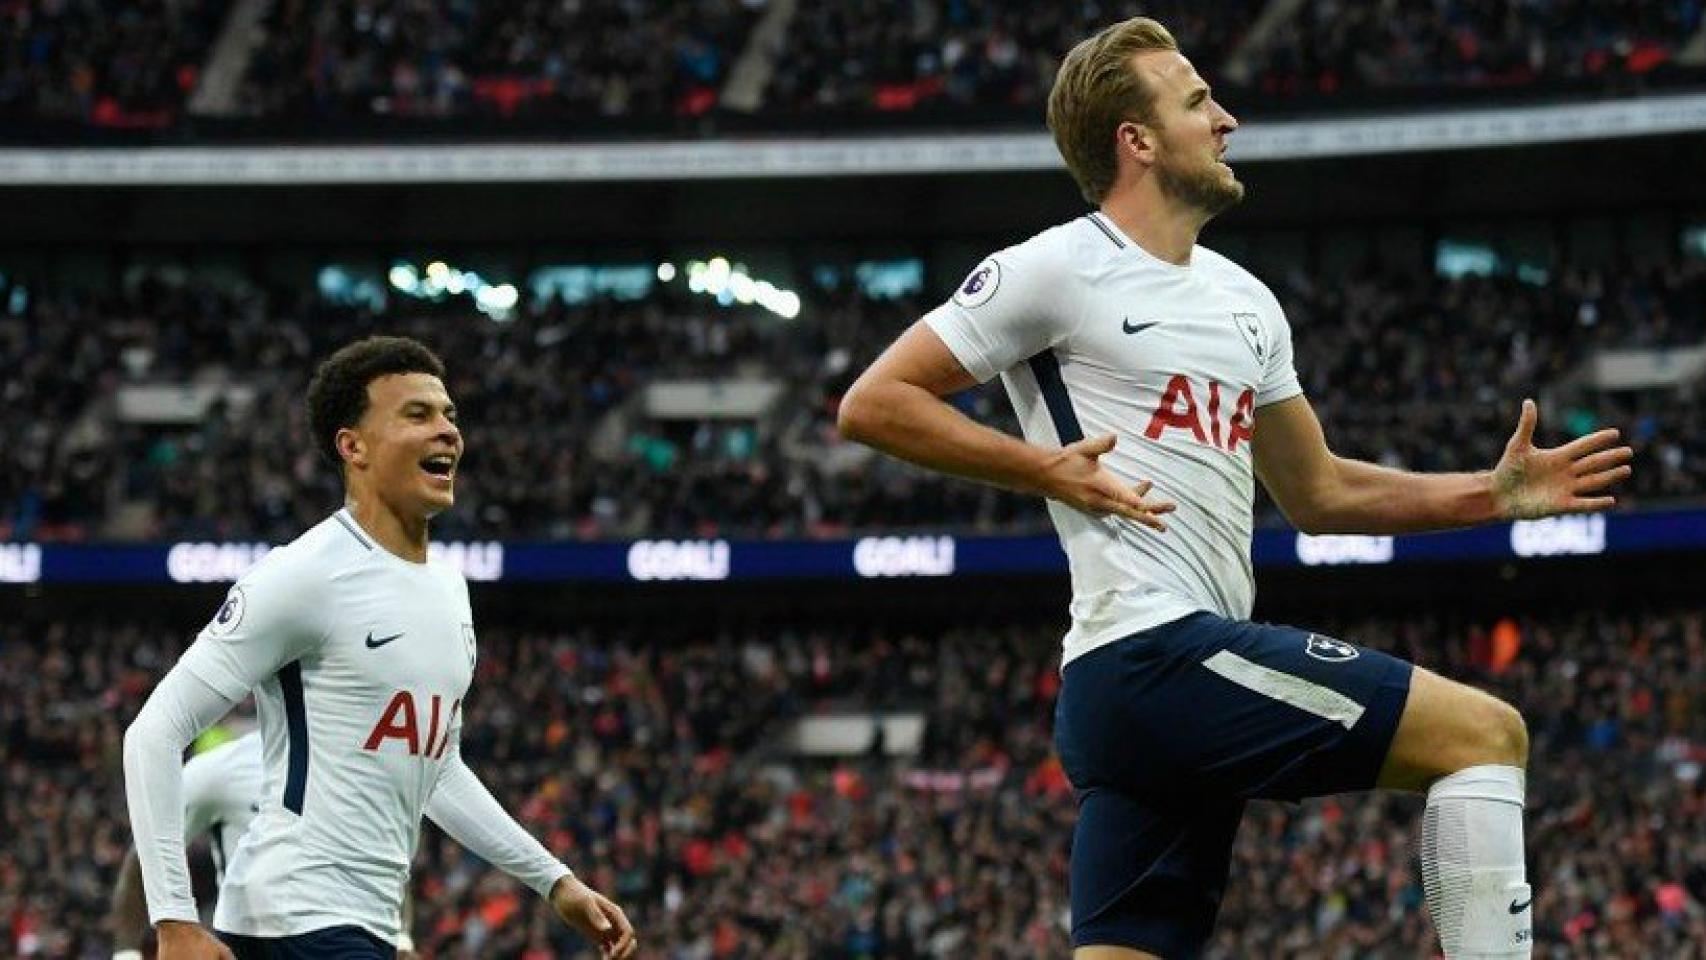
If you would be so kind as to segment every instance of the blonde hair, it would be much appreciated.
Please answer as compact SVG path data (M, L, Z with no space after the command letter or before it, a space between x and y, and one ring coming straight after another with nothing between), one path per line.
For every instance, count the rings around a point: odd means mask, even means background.
M1118 171L1113 135L1120 123L1130 120L1154 123L1154 94L1134 69L1130 60L1140 52L1178 50L1177 41L1161 23L1147 17L1134 17L1112 25L1077 44L1064 58L1050 93L1047 110L1047 124L1070 171L1088 202L1098 206L1113 187Z

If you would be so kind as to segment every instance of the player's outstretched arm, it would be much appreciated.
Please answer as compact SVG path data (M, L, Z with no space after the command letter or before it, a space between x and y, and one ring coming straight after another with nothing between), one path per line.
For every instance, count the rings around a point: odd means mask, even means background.
M897 339L855 382L841 402L837 425L845 437L930 469L1026 493L1041 494L1093 515L1119 515L1158 530L1166 529L1161 516L1175 509L1171 502L1146 500L1150 482L1127 485L1101 465L1098 459L1114 447L1113 436L1090 437L1056 450L1036 446L971 420L941 398L975 386L977 382L926 323L919 321Z
M424 813L456 841L548 899L560 917L600 947L605 958L624 958L632 955L636 941L634 933L621 909L583 884L508 814L461 758L458 744L454 739Z
M1630 475L1631 448L1617 445L1619 434L1615 429L1602 430L1556 448L1540 449L1531 442L1538 412L1532 400L1525 400L1517 427L1499 464L1491 470L1473 473L1413 473L1337 456L1328 448L1320 425L1305 397L1299 396L1257 409L1253 444L1256 472L1290 521L1303 532L1388 534L1446 529L1502 520L1602 510L1616 504L1608 489Z

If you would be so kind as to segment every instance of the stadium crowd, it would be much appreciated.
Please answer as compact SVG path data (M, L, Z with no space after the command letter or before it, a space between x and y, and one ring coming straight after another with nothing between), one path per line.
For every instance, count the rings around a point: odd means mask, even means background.
M958 627L948 631L788 621L712 626L661 623L615 629L487 622L462 750L510 810L595 884L624 902L651 955L678 960L748 957L1038 957L1064 954L1065 871L1074 801L1049 745L1059 640L1052 625ZM1497 690L1524 710L1533 740L1528 826L1539 958L1697 956L1706 931L1706 620L1697 609L1620 614L1550 613L1490 623L1434 614L1337 625L1339 635L1366 640ZM123 726L195 628L156 620L0 623L0 827L0 931L6 951L22 957L102 957L108 941L100 926L108 891L127 843L119 755ZM1419 800L1344 796L1289 806L1255 803L1246 815L1213 956L1423 956L1431 948L1412 853ZM417 856L415 941L431 957L572 956L576 944L533 897L429 828ZM920 753L811 761L784 753L779 735L789 721L824 706L921 711L929 725Z
M770 67L761 97L738 111L791 122L803 117L846 123L859 116L923 115L962 123L1021 118L1034 123L1062 55L1078 40L1111 22L1141 13L1166 22L1207 79L1238 87L1245 105L1280 105L1305 95L1317 104L1407 90L1449 95L1479 90L1625 84L1670 64L1701 24L1702 7L1691 0L1628 0L1616 3L1419 0L1303 3L1251 35L1271 4L1252 0L1032 4L1014 0L806 0L761 54ZM482 4L467 0L282 0L267 9L230 104L219 113L320 123L379 118L478 119L692 118L723 108L724 86L770 7L764 0L719 0ZM127 4L101 0L26 0L0 5L0 117L83 120L99 126L160 128L180 123L185 101L200 81L230 5L219 0Z
M440 526L449 538L591 539L643 536L815 537L873 528L951 527L972 532L1045 531L1047 518L1035 500L932 475L840 440L833 425L839 397L860 369L929 304L845 294L812 298L797 321L782 321L756 308L724 309L663 284L642 301L531 302L507 322L490 321L461 300L435 304L395 298L382 310L281 293L145 280L111 296L32 294L23 312L0 315L0 359L10 371L0 425L11 440L0 455L0 536L13 539L154 538L288 539L336 506L338 477L315 458L300 400L313 363L350 339L376 332L413 333L444 355L469 441L456 510ZM1639 454L1626 503L1698 498L1706 489L1706 422L1693 388L1626 392L1591 391L1571 376L1597 347L1670 347L1706 341L1706 260L1692 258L1643 269L1565 270L1543 285L1507 277L1440 278L1376 270L1318 283L1296 275L1274 283L1293 325L1298 370L1337 451L1379 462L1426 470L1480 469L1496 462L1524 395L1545 398L1544 443L1611 425L1622 427ZM754 418L661 419L647 414L645 387L669 378L764 378L783 387L767 412ZM122 384L205 381L243 386L192 423L150 425L116 416L114 397ZM1002 389L993 384L957 399L969 414L1016 431Z
M1394 0L1365 4L1328 1L1302 4L1296 16L1283 22L1271 40L1261 45L1251 69L1250 87L1269 95L1332 95L1340 92L1420 88L1435 93L1448 89L1507 88L1590 81L1625 82L1669 63L1702 25L1702 6L1686 0L1641 0L1604 4L1554 0L1546 2L1435 0Z
M229 5L225 0L16 0L0 5L0 120L35 119L82 121L106 127L159 128L174 124L198 82Z
M933 0L866 0L857 4L812 0L802 3L774 52L775 67L766 99L769 109L792 114L907 111L919 108L1021 108L1033 116L1046 99L1061 58L1073 44L1108 24L1140 13L1163 21L1209 81L1218 77L1222 63L1265 4L1251 0L1217 0L1207 3L1081 2L1042 5L1015 0L940 3Z
M264 25L265 38L250 61L243 100L247 111L270 116L353 117L368 116L443 117L476 115L649 116L702 113L710 109L762 6L730 0L695 0L689 3L623 2L485 4L464 0L310 3L292 0L274 5Z

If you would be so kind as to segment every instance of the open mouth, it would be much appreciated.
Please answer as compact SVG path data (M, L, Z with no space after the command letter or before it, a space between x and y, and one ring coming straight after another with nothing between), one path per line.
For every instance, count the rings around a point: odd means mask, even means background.
M455 456L448 454L436 454L423 458L420 462L420 466L423 471L439 479L448 480L454 471L456 463Z

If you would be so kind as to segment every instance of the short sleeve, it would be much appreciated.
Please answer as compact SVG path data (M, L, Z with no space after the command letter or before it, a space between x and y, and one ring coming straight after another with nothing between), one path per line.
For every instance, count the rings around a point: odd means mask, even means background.
M319 645L326 636L320 613L324 592L305 580L284 557L277 562L264 561L233 587L212 618L180 660L180 665L232 701L239 700L263 681Z
M1264 303L1270 307L1272 320L1267 325L1271 342L1255 401L1257 408L1299 396L1303 391L1295 366L1290 325L1277 299L1264 288Z
M923 318L968 372L980 382L986 382L1007 369L1065 340L1078 322L1073 298L1061 295L1067 287L1064 268L1041 242L1034 240L997 253L978 264L959 285L952 297Z

